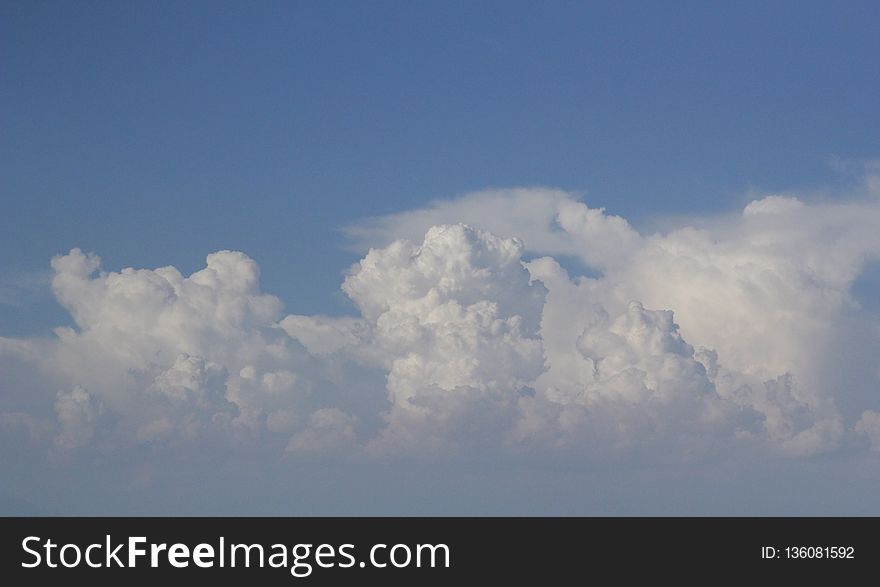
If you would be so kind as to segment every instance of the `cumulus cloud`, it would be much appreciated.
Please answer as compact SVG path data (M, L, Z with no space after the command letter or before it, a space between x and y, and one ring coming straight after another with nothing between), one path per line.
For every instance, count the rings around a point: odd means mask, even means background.
M758 217L762 215L781 214L790 213L802 209L804 204L801 201L794 197L774 195L769 195L764 197L750 202L743 210L743 216L747 218L752 217Z
M604 457L645 450L671 459L746 446L793 456L833 450L850 434L863 434L877 448L875 387L836 386L834 352L843 319L877 320L862 310L850 290L867 263L880 258L880 204L869 198L812 203L789 196L769 195L750 202L741 212L655 234L640 234L624 219L585 204L571 194L549 189L515 189L484 192L432 203L428 208L367 221L348 230L359 246L370 246L340 286L359 311L356 317L284 315L280 300L260 290L258 264L241 252L221 251L207 256L205 267L186 277L173 267L102 272L99 257L75 249L52 260L54 293L77 327L57 329L53 339L0 339L0 362L10 374L31 373L35 390L24 394L5 383L0 413L3 434L25 434L54 453L196 447L266 451L278 455L431 455L560 451ZM849 380L866 380L876 366L851 360ZM583 271L567 271L558 256L577 258ZM857 414L841 411L840 404L859 406Z
M713 389L704 399L718 396L721 404L702 407L717 416L719 408L727 417L737 438L754 438L756 420L765 438L785 453L801 454L834 448L854 422L843 422L836 400L855 401L852 395L863 394L861 401L872 401L868 392L834 384L837 325L859 309L850 289L866 265L880 256L880 205L869 195L809 203L789 195L759 197L745 206L742 214L703 219L699 228L687 225L663 233L639 235L622 219L605 214L567 194L543 189L480 193L430 205L427 209L370 220L350 231L358 243L379 243L418 229L425 223L465 217L477 227L490 227L502 236L521 236L526 254L551 256L530 261L528 270L550 290L542 317L541 337L548 369L537 379L535 406L545 397L572 397L611 387L612 378L601 378L596 363L625 365L619 373L644 373L644 381L658 382L647 359L652 348L627 349L618 325L635 301L648 311L673 310L677 336L695 349L693 359L714 374L694 388L686 377L674 385L677 389ZM581 261L584 275L569 277L551 255L570 254ZM542 435L548 428L534 414L528 420ZM510 214L499 202L508 199L512 203ZM559 411L541 407L547 418ZM869 381L869 373L849 376ZM714 356L712 370L703 361ZM877 345L876 338L858 344ZM632 383L629 394L640 388Z
M75 320L76 328L58 328L53 340L5 340L3 357L20 365L27 364L38 371L47 389L73 386L73 391L59 393L54 407L57 432L53 450L84 448L100 434L106 446L122 450L137 446L172 447L204 443L223 446L265 440L264 435L277 436L281 448L315 408L309 403L310 369L299 364L308 357L306 351L280 329L281 303L276 297L260 292L258 264L240 252L223 251L208 255L205 268L186 277L173 267L103 272L99 257L75 249L52 260L54 294ZM101 424L96 415L103 410L107 416ZM14 401L12 389L5 400Z
M545 290L542 285L531 281L520 260L523 245L516 239L506 239L463 225L444 225L430 228L420 244L398 241L386 248L372 250L345 281L342 288L353 299L372 328L370 344L387 370L388 392L392 406L388 418L389 425L377 442L395 444L399 447L418 447L425 441L435 449L448 443L467 441L471 435L450 434L464 420L496 420L543 368L541 345L537 333Z
M259 270L255 262L240 252L222 251L207 256L207 267L185 278L173 266L151 270L125 269L118 273L95 273L100 266L100 258L74 248L69 254L53 258L52 266L55 271L52 286L58 300L70 313L80 331L64 334L99 346L108 360L125 362L127 366L144 367L158 359L166 362L183 353L214 358L221 362L246 360L248 351L261 347L262 328L274 324L281 312L281 303L276 297L259 292Z
M529 252L550 255L569 255L581 259L589 265L600 268L625 262L628 254L639 244L640 236L623 218L605 213L604 209L589 207L567 192L545 188L515 188L479 192L465 195L455 199L434 201L426 208L366 220L345 229L358 251L385 245L398 238L417 243L431 226L461 223L481 228L498 235L522 239Z

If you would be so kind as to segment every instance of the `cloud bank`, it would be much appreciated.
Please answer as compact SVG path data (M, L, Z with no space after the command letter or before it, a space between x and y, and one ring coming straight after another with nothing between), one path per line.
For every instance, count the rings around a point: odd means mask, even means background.
M280 300L260 290L258 264L242 252L221 251L208 255L204 268L186 277L173 267L103 271L99 256L74 249L51 260L53 293L75 321L75 328L58 328L53 338L0 338L0 433L7 444L31 449L51 460L112 459L139 451L155 453L254 451L285 459L329 458L384 459L550 454L604 460L633 455L677 461L751 450L797 458L840 450L875 452L880 444L880 404L875 357L880 337L877 316L862 308L852 288L865 268L880 259L880 205L874 195L815 203L776 194L754 199L740 212L654 234L642 234L625 220L558 190L534 188L479 192L414 211L370 220L348 230L355 243L369 250L348 272L341 287L357 308L358 316L285 315ZM851 348L869 349L863 360L845 352Z

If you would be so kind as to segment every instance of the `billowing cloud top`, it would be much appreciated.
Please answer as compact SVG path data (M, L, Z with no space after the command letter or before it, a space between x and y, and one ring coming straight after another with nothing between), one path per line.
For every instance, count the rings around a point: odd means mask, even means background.
M750 202L741 213L660 234L640 234L624 219L588 206L570 194L542 188L475 193L423 209L369 221L349 231L368 251L341 284L359 311L359 317L283 315L281 301L261 291L257 263L241 252L221 251L208 256L205 268L186 277L173 267L105 272L98 257L75 249L52 260L54 295L74 319L76 328L59 328L52 339L0 339L0 365L8 375L0 384L0 435L60 460L119 455L135 450L258 450L288 457L331 454L347 458L566 452L601 459L641 452L671 460L744 448L798 457L847 446L880 449L880 404L876 395L877 371L870 361L839 360L848 347L878 348L877 318L861 308L850 290L863 269L880 257L880 205L873 199L814 204L773 194ZM580 265L562 267L559 256L574 257Z

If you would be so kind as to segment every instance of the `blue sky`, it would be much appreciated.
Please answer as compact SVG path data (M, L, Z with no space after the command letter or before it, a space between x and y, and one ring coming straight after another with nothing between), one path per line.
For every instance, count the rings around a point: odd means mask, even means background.
M45 267L50 257L76 246L101 253L107 267L172 265L194 271L209 251L226 248L245 250L262 264L264 287L280 296L292 312L349 312L338 290L342 270L358 258L342 248L337 228L362 218L420 206L429 200L495 186L549 185L585 194L587 201L638 223L647 216L726 210L739 207L750 186L766 190L820 185L837 180L830 158L862 159L877 156L880 119L875 115L880 75L876 2L637 3L403 2L115 3L3 2L0 23L0 67L4 73L2 104L0 270L6 281ZM46 299L37 307L2 308L0 318L16 332L45 331L63 317Z
M132 513L862 513L876 511L880 464L880 400L875 360L880 344L880 115L880 6L875 2L0 2L0 458L12 481L0 482L0 510L74 513ZM409 465L433 472L438 485L407 478ZM786 496L805 485L812 489L793 504Z

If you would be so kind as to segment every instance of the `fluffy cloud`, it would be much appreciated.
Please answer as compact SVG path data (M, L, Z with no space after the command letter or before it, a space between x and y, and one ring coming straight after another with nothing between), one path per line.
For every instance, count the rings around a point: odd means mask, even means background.
M329 348L385 371L390 409L386 416L387 426L369 443L369 451L442 452L468 445L502 445L516 417L517 400L543 369L543 355L538 331L546 288L533 280L521 262L522 243L460 224L431 227L419 242L399 240L384 248L371 250L354 268L341 286L363 314L360 320L290 316L281 322L285 330L314 353L322 354ZM320 346L315 338L329 341Z
M388 426L379 440L400 446L420 446L425 439L436 448L451 442L468 442L474 434L451 434L465 421L475 421L494 427L522 391L543 369L542 347L537 333L545 289L541 284L532 282L521 262L522 244L514 239L506 239L462 225L445 225L431 228L419 245L400 240L385 249L371 251L342 285L344 290L355 302L374 329L369 343L376 346L387 369L388 391L392 406Z
M568 193L558 190L542 188L518 188L478 192L450 200L437 200L425 209L405 212L383 217L368 219L346 229L356 248L361 250L385 245L400 238L417 243L431 226L461 223L481 228L497 235L520 238L529 252L550 255L570 255L581 259L589 265L600 267L622 263L630 252L638 246L641 237L624 218L604 213L603 208L590 208Z
M299 364L308 358L305 351L279 328L281 301L260 291L258 264L240 252L221 251L208 256L205 268L185 278L173 267L144 270L100 271L100 258L76 249L51 261L55 274L51 284L58 300L73 316L77 328L58 328L54 340L6 341L4 357L20 364L29 364L40 371L45 388L74 388L58 394L54 407L57 432L52 451L69 451L92 445L104 452L141 446L176 447L198 444L229 446L278 436L276 444L283 447L316 407L310 403L310 369ZM16 394L10 393L4 400L14 402Z
M751 201L742 212L655 234L640 234L628 222L558 191L519 189L479 193L414 211L369 221L349 232L370 249L350 270L341 287L358 308L359 317L283 315L280 300L261 291L257 264L241 252L221 251L208 256L205 268L185 277L174 267L103 272L98 257L75 249L52 260L52 292L75 320L76 328L59 328L52 339L0 339L0 363L8 375L0 402L0 430L69 457L91 448L105 454L143 447L179 450L188 446L265 451L294 458L314 454L423 455L565 451L606 457L634 451L659 452L672 459L742 446L792 455L814 454L840 446L848 434L860 433L877 445L875 385L854 389L834 385L836 326L846 319L877 320L861 310L851 288L866 264L880 257L880 207L874 199L814 204L776 194ZM876 378L875 366L850 360L850 380ZM559 265L559 255L577 258L581 267Z
M501 236L521 236L525 252L532 255L570 254L581 261L582 276L570 277L551 256L530 261L528 270L550 290L542 317L541 338L548 368L536 381L535 407L545 399L572 405L571 398L631 396L641 389L657 390L657 365L676 366L680 379L671 386L691 398L701 397L703 416L691 420L695 423L722 416L729 426L710 425L714 430L731 430L737 439L762 437L785 453L806 454L835 447L853 422L844 422L837 403L872 402L873 367L863 362L847 377L867 382L861 389L837 384L835 355L840 344L839 324L860 312L850 290L866 264L880 257L880 204L869 197L808 203L791 196L770 195L750 201L741 214L709 218L661 234L639 235L621 218L609 216L560 192L539 189L481 193L431 205L428 209L368 221L350 232L359 242L376 244L419 229L426 223L464 218L478 227L490 227ZM675 332L687 345L657 355L658 346L637 346L619 331L636 301L649 311L674 310ZM548 433L547 419L561 418L567 427L583 419L573 407L561 411L551 403L534 409L546 416L543 420L532 414L525 429L538 436ZM688 376L688 359L704 366L707 378ZM595 364L619 365L618 378L604 377ZM642 320L640 332L659 327L661 320ZM877 346L878 338L870 336L849 344ZM662 329L652 340L670 340L672 329ZM665 422L681 412L676 409L659 418ZM620 423L626 415L617 411L610 419ZM593 398L592 418L601 411ZM863 312L857 320L877 320ZM510 212L500 202L510 201ZM629 385L621 384L626 373Z
M151 270L125 269L118 273L95 273L100 265L100 258L74 250L51 261L55 271L52 286L58 300L70 313L79 329L77 333L69 331L60 335L76 338L97 347L108 360L142 368L156 361L168 363L182 353L206 357L223 364L248 360L255 349L260 354L265 346L261 329L275 323L281 311L280 300L259 291L259 270L255 262L240 252L221 251L207 256L207 267L185 278L173 266Z

